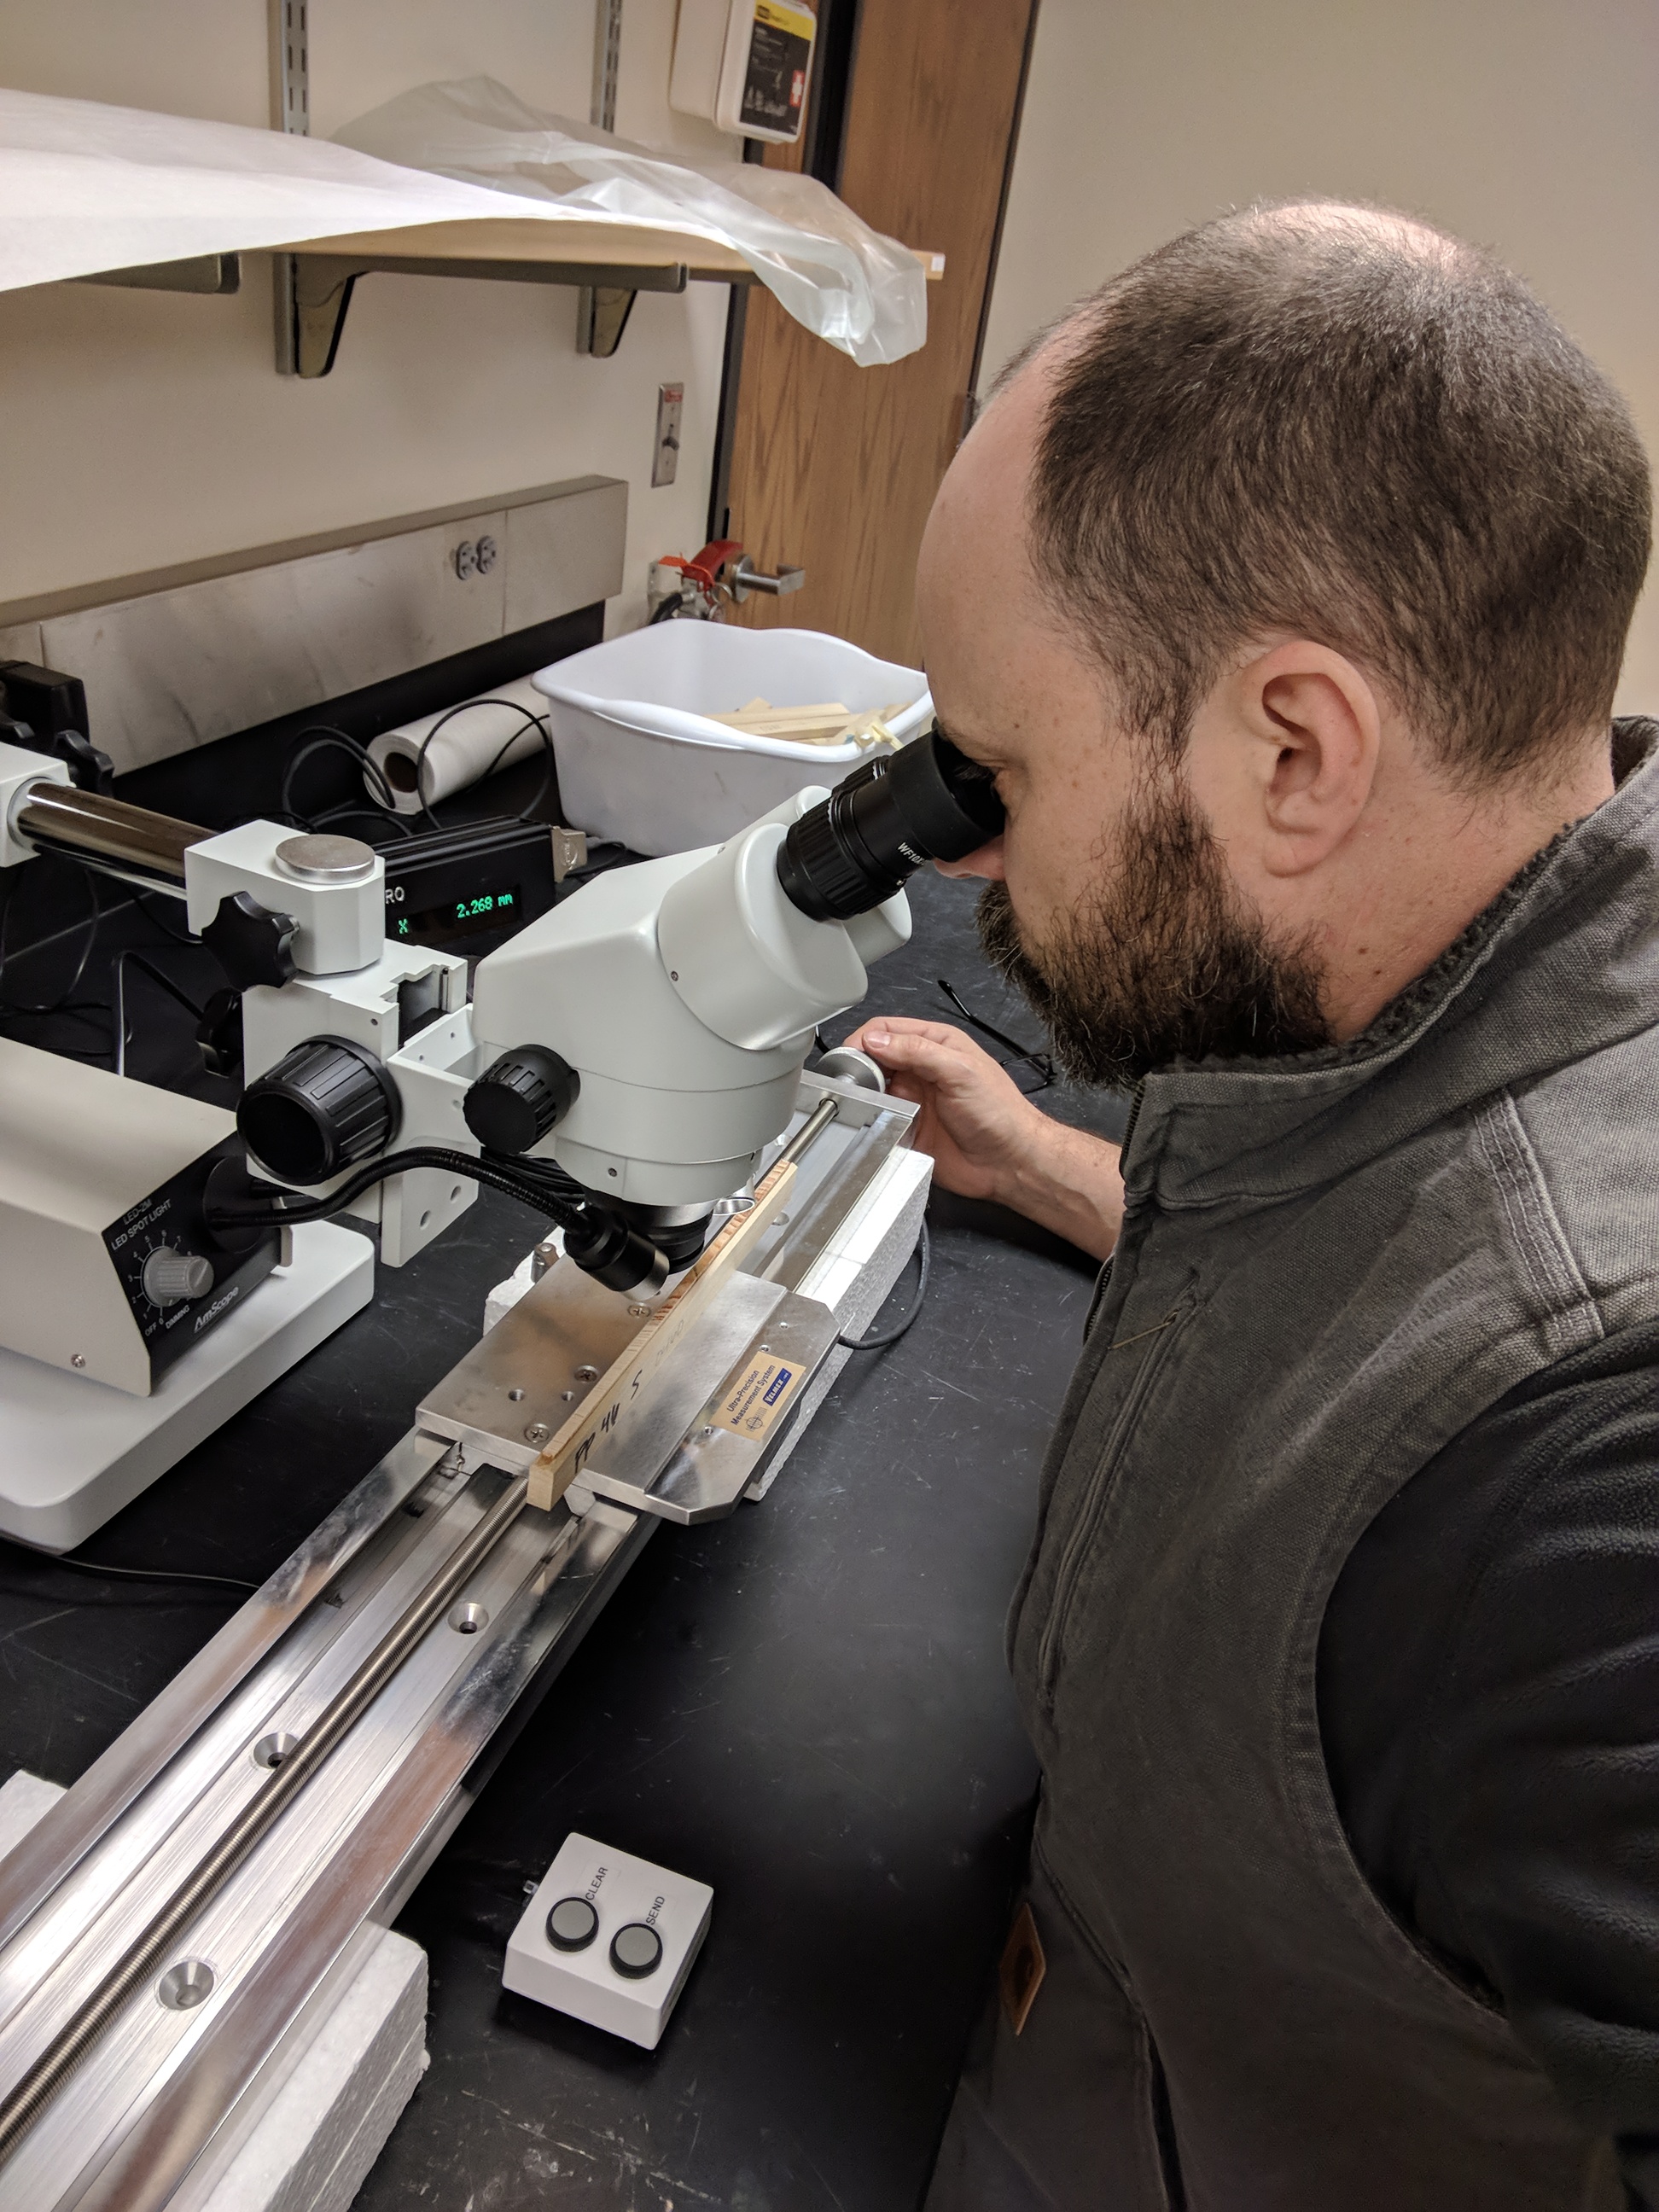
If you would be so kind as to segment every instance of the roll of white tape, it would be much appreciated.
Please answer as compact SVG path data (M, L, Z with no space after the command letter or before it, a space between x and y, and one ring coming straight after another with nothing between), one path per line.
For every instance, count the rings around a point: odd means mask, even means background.
M398 813L411 816L474 782L494 769L526 757L541 748L547 701L526 677L501 685L475 699L388 731L371 741L367 750L380 776L365 772L365 788L374 804L385 805L388 795Z

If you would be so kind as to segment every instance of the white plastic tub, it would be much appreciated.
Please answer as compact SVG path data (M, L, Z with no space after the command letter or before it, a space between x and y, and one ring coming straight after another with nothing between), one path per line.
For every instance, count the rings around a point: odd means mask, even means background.
M620 636L550 665L532 679L548 701L563 808L568 823L652 857L718 843L808 785L834 786L868 753L858 745L813 746L741 733L708 719L712 714L734 712L758 696L780 707L839 700L854 714L905 701L904 711L889 725L905 741L927 728L933 710L922 672L878 659L833 635L798 629L752 630L678 618Z

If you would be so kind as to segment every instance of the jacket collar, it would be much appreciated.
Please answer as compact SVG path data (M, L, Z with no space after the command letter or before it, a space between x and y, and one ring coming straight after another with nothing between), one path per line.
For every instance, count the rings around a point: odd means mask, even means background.
M1529 861L1440 958L1381 1012L1365 1033L1343 1044L1276 1059L1177 1063L1146 1079L1121 1160L1127 1200L1170 1209L1279 1200L1348 1174L1431 1125L1496 1091L1517 1086L1651 1026L1659 1017L1659 723L1632 720L1613 726L1614 762L1638 759L1610 799Z

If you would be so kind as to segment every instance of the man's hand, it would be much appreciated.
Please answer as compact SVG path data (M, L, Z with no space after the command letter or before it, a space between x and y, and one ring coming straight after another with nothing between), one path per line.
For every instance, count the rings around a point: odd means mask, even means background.
M871 1054L886 1072L893 1095L919 1104L915 1141L934 1160L936 1178L944 1188L973 1198L1000 1199L1023 1155L1041 1141L1045 1119L996 1061L960 1030L947 1025L902 1018L871 1020L845 1042Z
M947 1025L900 1017L871 1018L844 1042L866 1052L884 1069L893 1094L919 1104L915 1141L934 1158L936 1180L948 1190L1007 1205L1103 1260L1115 1243L1123 1210L1117 1147L1053 1121L1021 1093L1004 1069L963 1031Z

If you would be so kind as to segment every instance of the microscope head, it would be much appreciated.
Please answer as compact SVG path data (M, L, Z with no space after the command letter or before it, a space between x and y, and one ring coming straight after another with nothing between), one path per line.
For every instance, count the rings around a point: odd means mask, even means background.
M1002 811L988 778L934 732L894 755L877 756L832 793L811 787L720 846L612 871L595 879L481 963L474 983L473 1025L486 1081L498 1056L530 1045L555 1054L575 1078L569 1107L532 1146L592 1192L633 1207L706 1208L747 1183L763 1150L787 1126L801 1068L818 1024L860 1003L867 989L869 964L908 940L911 921L902 884L927 858L960 858L999 832Z

